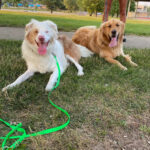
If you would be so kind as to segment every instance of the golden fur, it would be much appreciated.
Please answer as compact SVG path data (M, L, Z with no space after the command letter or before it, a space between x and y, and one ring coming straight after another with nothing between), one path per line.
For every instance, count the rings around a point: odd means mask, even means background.
M35 39L38 33L38 29L35 28L29 32L28 33L26 36L26 38L30 43L31 44L36 45ZM27 30L27 29L26 28L26 30Z
M79 62L79 61L81 57L80 51L78 46L70 39L66 36L64 35L60 35L58 38L58 39L62 44L64 48L64 53L72 57L72 59L73 57L75 61L78 62Z
M86 47L93 52L97 54L101 57L105 59L107 61L114 64L117 64L121 69L126 70L128 69L124 66L118 61L113 58L117 58L115 57L122 55L131 65L136 66L138 65L131 61L131 59L129 55L125 55L123 51L123 40L124 30L125 26L124 23L116 19L112 19L112 20L106 22L101 25L100 28L97 28L93 26L89 27L82 27L77 30L73 36L72 40L76 43ZM112 31L115 30L118 35L118 39L117 44L115 47L109 47L109 45L111 41L112 35Z

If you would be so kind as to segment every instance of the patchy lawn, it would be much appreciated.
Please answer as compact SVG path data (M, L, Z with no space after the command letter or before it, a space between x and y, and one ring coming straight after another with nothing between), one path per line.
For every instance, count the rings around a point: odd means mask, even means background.
M49 19L55 22L58 26L59 30L68 31L76 30L78 28L82 26L95 25L98 27L101 23L101 17L94 17L74 15L73 14L59 15L44 13L23 12L19 12L15 11L11 12L12 11L0 11L0 26L15 27L23 27L33 18L37 19L38 20L44 20ZM150 21L136 20L127 19L126 29L126 33L129 34L143 35L150 36Z
M128 71L122 71L117 66L109 64L102 59L96 56L90 58L82 59L80 63L84 68L85 75L82 77L78 77L76 68L72 65L67 69L61 79L60 86L52 93L51 98L57 104L68 111L71 116L71 121L68 127L58 132L33 138L29 138L22 142L22 144L18 150L60 150L104 150L108 149L117 150L123 149L127 150L134 149L143 149L148 150L150 146L150 75L150 50L129 50L129 49L124 52L129 53L133 59L139 66L135 68L130 66L123 58L118 58L124 65L128 67ZM66 117L56 109L50 105L47 98L47 94L44 90L49 78L50 74L46 74L42 75L37 73L34 77L13 89L4 93L0 92L0 117L9 122L22 122L24 127L28 133L34 132L60 125L66 121ZM13 81L26 70L25 62L21 58L20 48L21 46L21 41L8 41L0 40L0 90L6 85ZM8 133L9 129L0 124L0 136L4 136Z

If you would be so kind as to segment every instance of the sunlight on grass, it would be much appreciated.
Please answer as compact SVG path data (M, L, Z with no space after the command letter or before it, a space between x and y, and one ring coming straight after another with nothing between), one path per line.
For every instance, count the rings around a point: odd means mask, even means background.
M55 17L56 19L56 17L60 18L60 17L72 19L79 20L96 20L94 21L100 20L100 22L102 18L101 16L99 17L91 16L93 17L87 16L81 16L73 14L69 13L71 14L68 13L60 15L52 14L48 13L44 13L38 12L39 13L33 12L24 12L12 11L14 12L10 11L2 10L1 9L0 14L10 14L21 15L36 16L49 17L47 16L51 17Z
M47 13L43 13L37 12L39 13L34 12L36 13L30 12L24 12L12 11L14 12L10 11L2 10L1 9L0 14L11 14L22 15L35 16L33 15L38 16L45 16L45 17L49 16L53 17L57 17L59 18L63 16L63 18L67 18L79 20L81 19L82 20L91 20L91 21L93 20L98 21L102 21L102 16L96 16L98 17L94 16L91 16L93 17L86 15L88 16L82 16L69 13L64 14L64 12L61 16L59 13L59 15ZM150 24L150 21L145 20L141 20L127 19L127 23L138 24Z
M86 16L81 16L73 14L68 14L63 13L62 15L59 15L47 13L43 13L39 12L40 13L14 11L6 11L2 10L1 12L0 10L0 26L15 27L23 27L33 18L37 19L38 20L45 20L49 19L55 22L58 26L59 30L68 31L73 31L80 27L85 26L91 25L95 25L98 27L99 27L102 21L102 17L101 16L97 17L93 16L92 17ZM139 20L129 19L127 20L126 29L126 33L129 34L144 35L149 36L150 34L150 21L142 20L143 21Z

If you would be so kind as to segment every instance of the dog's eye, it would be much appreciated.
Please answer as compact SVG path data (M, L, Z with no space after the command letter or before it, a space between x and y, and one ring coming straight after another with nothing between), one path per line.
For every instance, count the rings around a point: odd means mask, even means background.
M45 33L49 33L49 31L45 31Z
M35 30L35 33L38 34L38 30Z
M107 26L110 28L111 28L111 25Z
M115 25L118 27L121 25L117 24Z

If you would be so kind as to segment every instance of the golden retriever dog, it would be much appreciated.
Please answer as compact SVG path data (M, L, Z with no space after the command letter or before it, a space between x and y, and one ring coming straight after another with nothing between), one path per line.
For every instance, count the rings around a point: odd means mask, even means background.
M137 64L132 61L130 56L123 53L123 39L125 24L122 22L116 19L112 19L112 20L106 22L101 25L100 28L96 28L96 26L88 26L82 27L77 30L73 36L72 40L76 43L86 47L93 52L97 54L101 57L105 59L107 62L118 65L121 69L126 70L128 69L120 63L120 62L114 59L118 56L122 56L133 66L137 66Z

